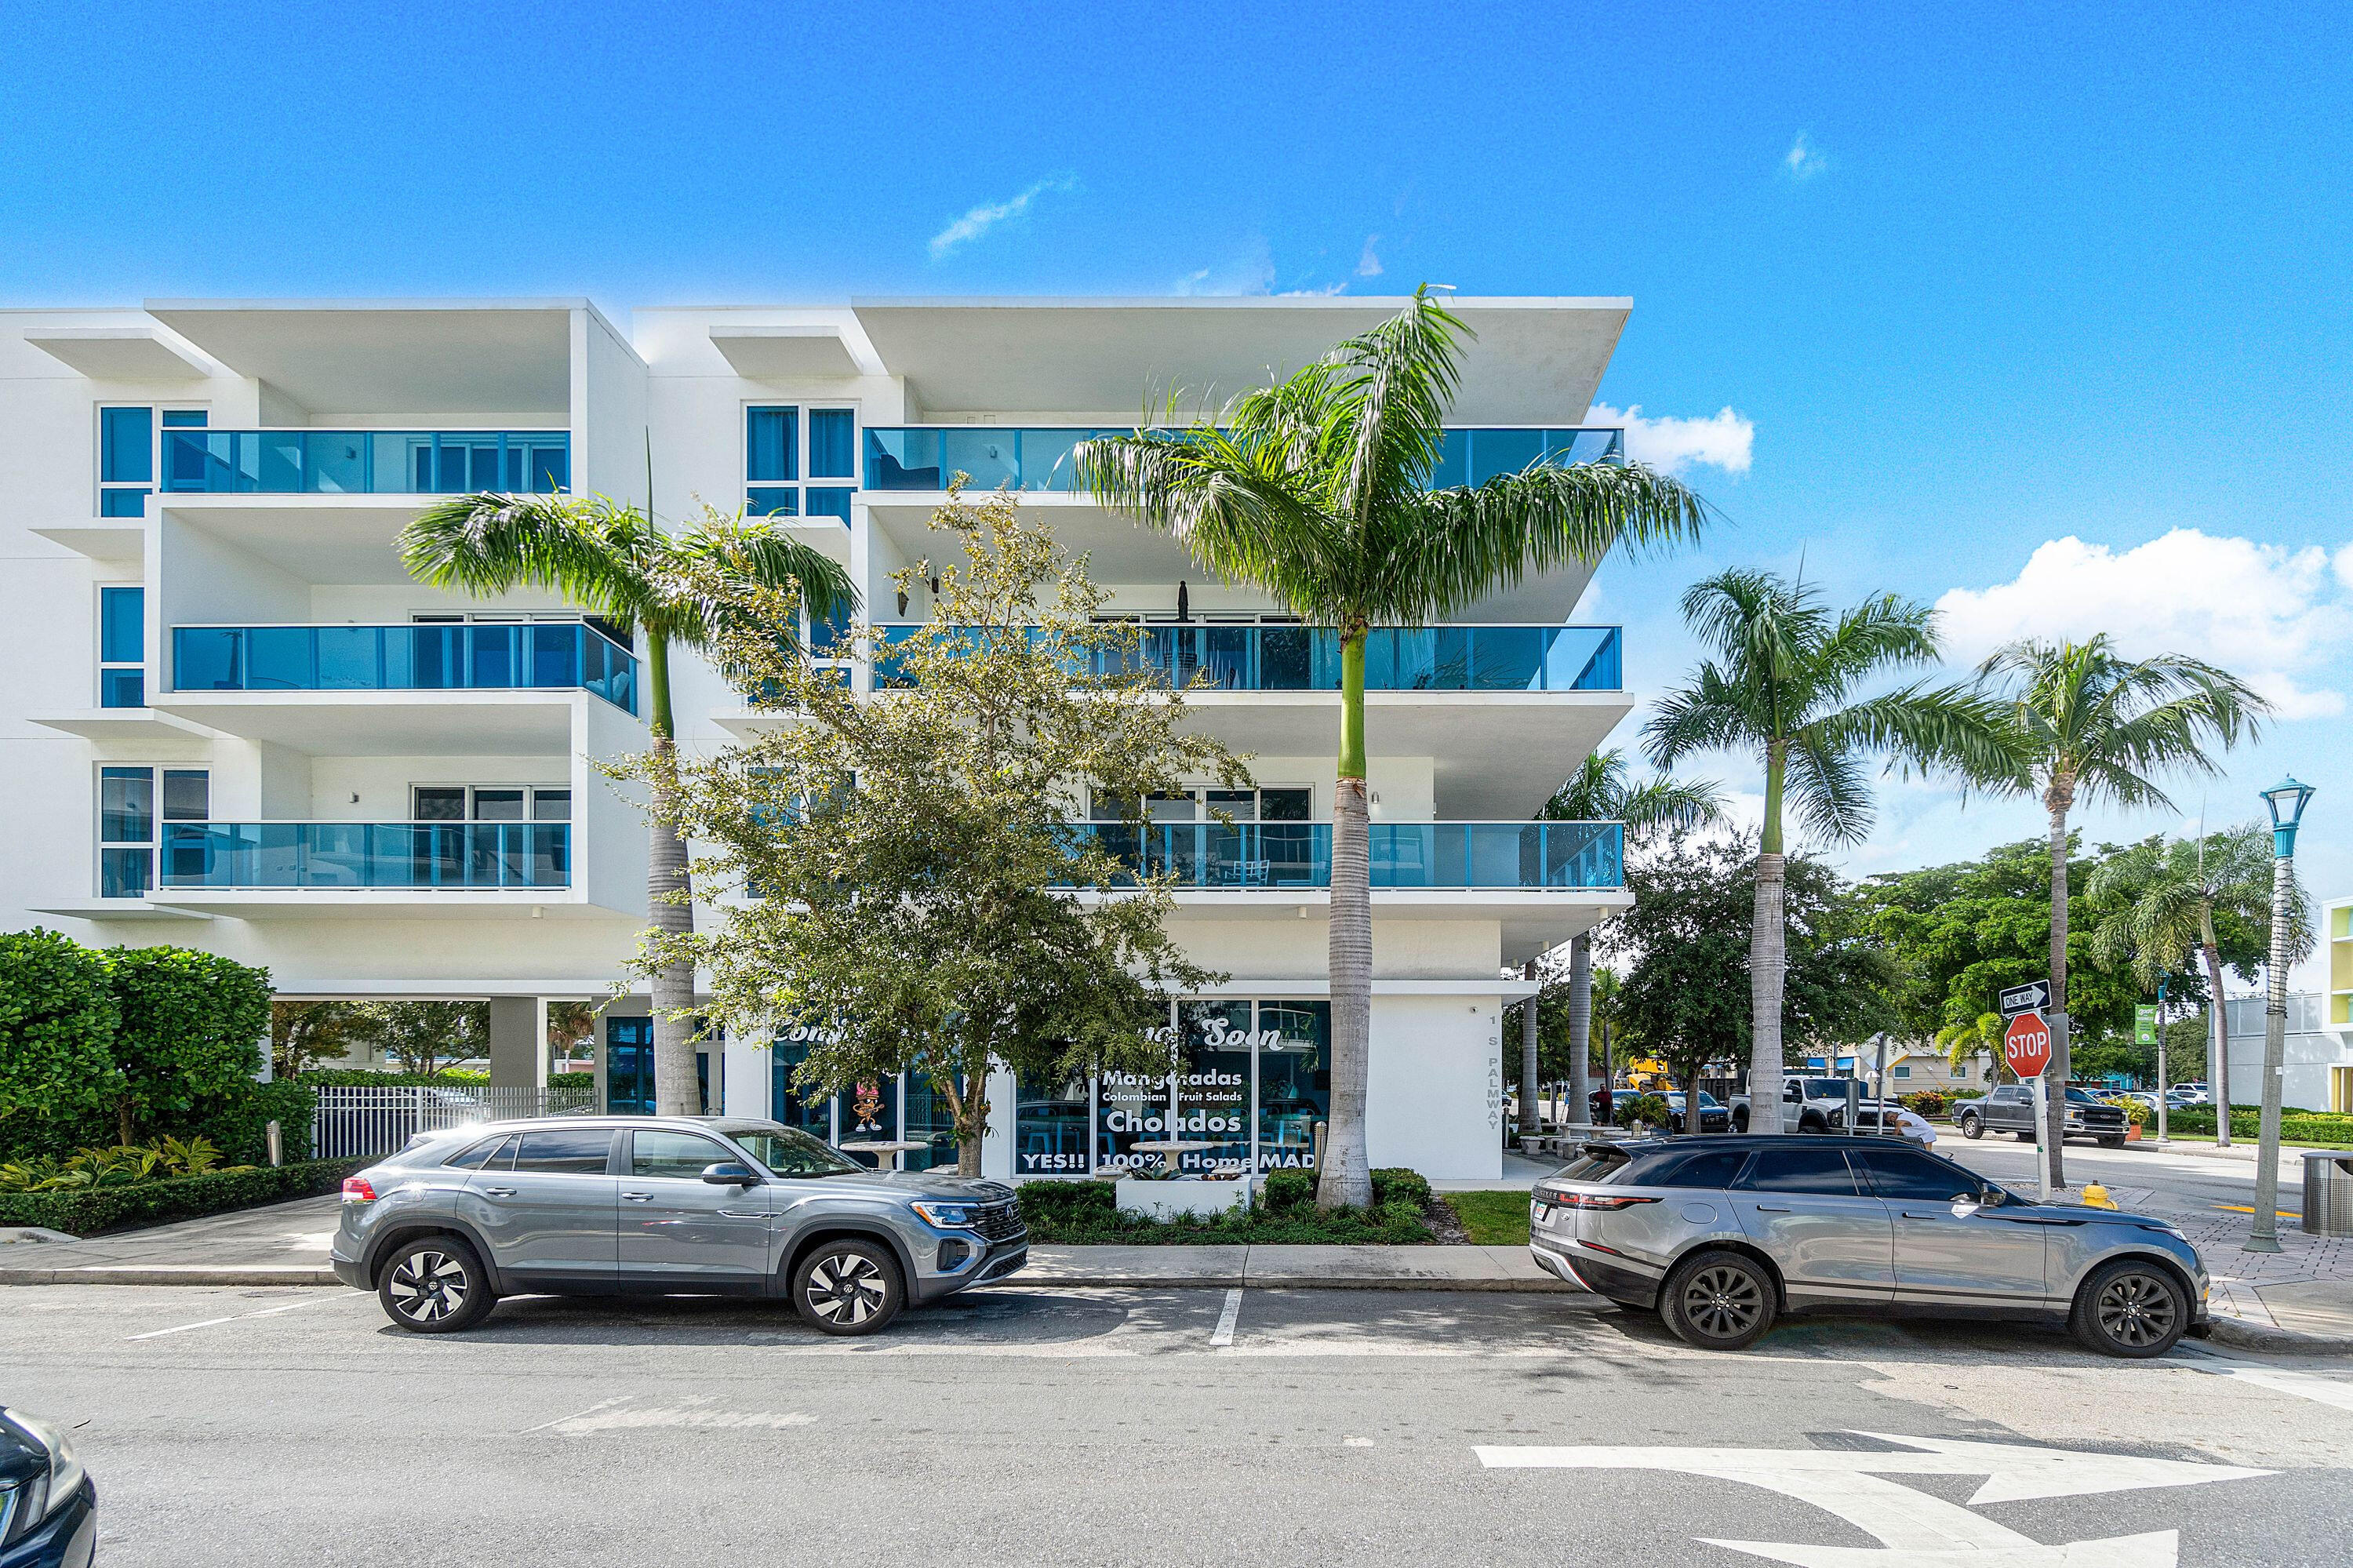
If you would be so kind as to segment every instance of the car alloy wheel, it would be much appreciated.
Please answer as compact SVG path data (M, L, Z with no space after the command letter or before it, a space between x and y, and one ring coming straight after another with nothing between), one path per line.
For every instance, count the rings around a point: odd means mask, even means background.
M387 1287L399 1315L414 1322L430 1324L454 1317L462 1310L469 1298L470 1284L464 1266L448 1253L420 1248L404 1256L390 1274Z
M2096 1272L2079 1295L2073 1317L2076 1337L2087 1347L2109 1355L2137 1359L2155 1357L2172 1348L2187 1328L2188 1300L2179 1282L2155 1265L2125 1260Z
M1770 1328L1778 1309L1774 1281L1756 1261L1728 1251L1710 1249L1686 1259L1668 1277L1659 1305L1668 1327L1686 1342L1703 1349L1744 1350Z
M802 1261L795 1276L792 1298L804 1319L819 1331L834 1335L858 1335L879 1331L895 1318L905 1298L899 1266L881 1245L860 1240L841 1239L825 1243Z

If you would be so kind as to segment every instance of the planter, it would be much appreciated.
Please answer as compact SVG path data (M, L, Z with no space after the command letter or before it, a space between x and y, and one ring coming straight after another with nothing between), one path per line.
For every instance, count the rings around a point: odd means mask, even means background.
M1115 1200L1118 1209L1164 1220L1181 1214L1208 1216L1247 1207L1250 1182L1242 1178L1222 1181L1146 1181L1123 1177L1116 1181Z

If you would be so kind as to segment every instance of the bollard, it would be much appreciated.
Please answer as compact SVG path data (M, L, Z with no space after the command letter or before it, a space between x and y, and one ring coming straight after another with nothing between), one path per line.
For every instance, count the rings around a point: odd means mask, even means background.
M268 1162L273 1169L283 1164L283 1147L281 1125L277 1119L271 1119L266 1126L266 1143Z

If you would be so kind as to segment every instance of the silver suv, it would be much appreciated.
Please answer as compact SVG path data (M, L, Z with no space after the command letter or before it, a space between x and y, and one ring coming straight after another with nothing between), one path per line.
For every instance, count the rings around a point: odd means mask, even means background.
M349 1178L331 1260L338 1278L375 1293L396 1326L419 1332L451 1332L476 1325L502 1294L787 1296L808 1324L825 1334L866 1334L885 1328L903 1307L1007 1277L1027 1263L1027 1235L1011 1189L998 1182L871 1170L807 1134L766 1120L574 1117L479 1125L424 1136L396 1156Z
M1755 1342L1784 1310L1886 1308L1928 1316L2064 1320L2082 1344L2106 1354L2137 1358L2159 1356L2186 1334L2204 1336L2209 1280L2195 1249L2173 1224L2125 1212L2022 1200L1960 1166L1894 1139L1837 1135L1757 1135L1598 1142L1532 1190L1532 1252L1538 1266L1630 1308L1657 1308L1672 1332L1694 1346L1736 1351Z

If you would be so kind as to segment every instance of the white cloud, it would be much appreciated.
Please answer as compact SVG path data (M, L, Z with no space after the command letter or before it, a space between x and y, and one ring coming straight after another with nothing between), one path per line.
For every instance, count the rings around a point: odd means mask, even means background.
M1039 181L1005 202L976 205L929 240L929 253L934 261L943 260L959 246L979 239L1001 222L1025 215L1037 198L1049 191L1070 191L1076 184L1068 175Z
M1376 247L1381 237L1377 234L1371 234L1366 237L1356 270L1356 275L1364 278L1378 277L1383 273L1384 268L1377 253Z
M1180 296L1243 295L1270 294L1278 273L1270 249L1263 237L1254 237L1246 242L1238 255L1223 262L1187 273L1176 281L1173 291Z
M1751 466L1754 423L1728 407L1707 418L1642 417L1640 404L1620 410L1604 404L1594 404L1587 415L1588 424L1625 427L1629 458L1667 473L1681 473L1694 465L1711 466L1730 473L1746 473Z
M2353 545L2331 553L2318 546L2298 549L2180 528L2121 553L2070 536L2039 546L2014 580L1982 589L1955 588L1937 601L1943 629L1954 657L1974 662L2001 644L2021 637L2084 639L2105 630L2128 658L2172 652L2205 659L2242 677L2272 701L2283 719L2332 716L2347 710L2344 694L2327 685L2303 683L2315 672L2341 675L2353 638Z
M1801 183L1811 180L1828 169L1831 164L1828 156L1811 144L1807 132L1799 131L1780 163L1782 173L1787 178Z

